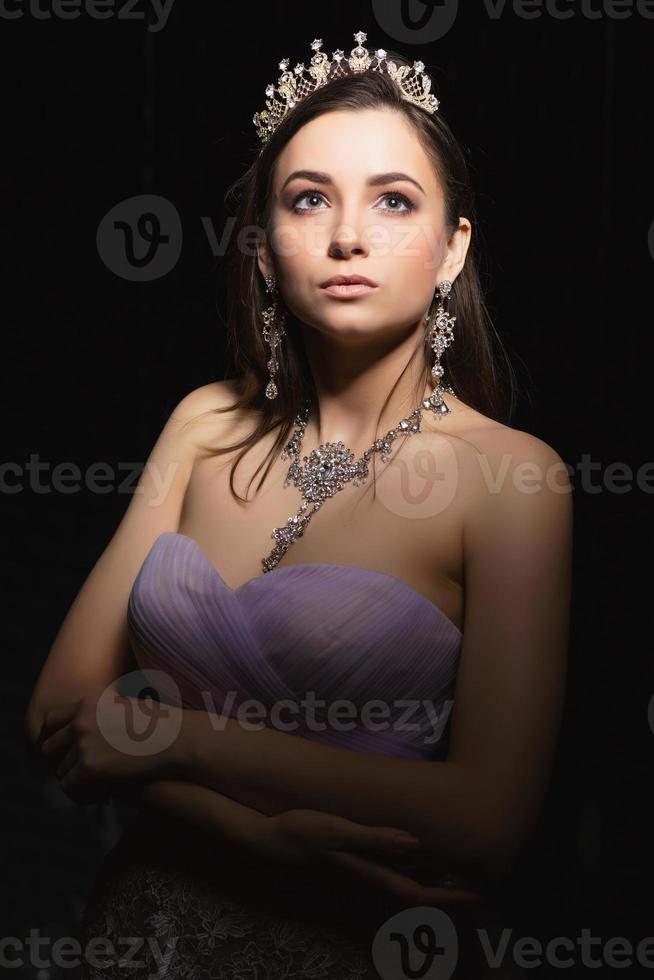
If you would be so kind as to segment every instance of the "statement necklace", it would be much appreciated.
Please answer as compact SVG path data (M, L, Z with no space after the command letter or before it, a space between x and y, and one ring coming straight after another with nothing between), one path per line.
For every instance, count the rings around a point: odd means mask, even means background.
M383 463L388 462L393 442L398 435L411 435L421 431L422 409L431 410L439 419L451 412L443 399L443 388L439 387L409 415L403 419L382 438L378 439L356 461L353 454L342 441L322 443L300 462L301 447L311 408L310 400L306 401L304 407L296 417L297 428L281 454L282 459L292 459L284 484L286 488L292 481L304 498L296 514L288 518L284 526L273 528L271 535L277 542L269 555L261 560L264 573L273 570L297 538L302 536L313 516L320 508L326 499L333 496L352 480L355 487L365 483L369 472L368 463L373 453L379 452ZM447 385L447 390L456 397L451 387ZM312 503L313 509L307 510Z

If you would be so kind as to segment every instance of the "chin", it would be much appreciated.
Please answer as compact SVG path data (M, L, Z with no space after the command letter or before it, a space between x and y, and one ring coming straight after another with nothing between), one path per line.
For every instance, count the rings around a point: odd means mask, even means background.
M377 332L379 328L379 317L371 315L369 311L358 311L349 309L334 311L331 315L316 326L322 333L343 336L366 336Z

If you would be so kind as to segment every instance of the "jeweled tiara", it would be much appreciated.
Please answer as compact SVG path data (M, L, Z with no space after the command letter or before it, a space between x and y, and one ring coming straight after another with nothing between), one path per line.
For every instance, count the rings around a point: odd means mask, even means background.
M320 50L323 44L322 38L313 40L310 45L314 53L307 69L303 63L296 64L292 72L288 70L290 61L286 57L279 62L279 67L282 71L276 86L271 83L266 88L266 108L254 114L253 121L261 141L265 144L280 123L294 106L314 91L329 81L352 72L377 71L386 73L398 86L404 99L432 114L438 109L440 102L431 92L431 78L424 73L424 64L420 61L413 62L413 66L405 65L398 66L394 61L387 59L387 52L381 48L371 51L362 46L368 35L361 30L353 35L358 45L351 50L349 59L340 49L333 52L331 61L326 53ZM344 66L344 62L349 68L349 72Z

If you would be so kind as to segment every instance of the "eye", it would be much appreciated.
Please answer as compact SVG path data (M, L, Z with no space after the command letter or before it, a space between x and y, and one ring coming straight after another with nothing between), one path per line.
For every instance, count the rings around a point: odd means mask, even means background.
M387 199L389 203L394 201L393 206L381 209L390 213L407 214L413 211L415 207L414 202L404 194L398 191L390 191L382 195L382 200ZM293 210L297 213L303 213L321 209L316 207L298 207L299 204L303 199L324 200L322 193L316 189L308 189L297 195L293 201ZM397 206L398 203L403 206L401 208Z
M317 208L311 207L308 208L304 207L298 207L299 202L306 198L322 198L322 194L318 190L310 189L302 192L293 200L293 210L297 212L317 210Z
M387 210L403 214L411 212L415 206L413 202L405 195L396 191L392 191L382 195L390 201L394 201L404 205L404 209L402 210L394 206L394 207L382 210Z

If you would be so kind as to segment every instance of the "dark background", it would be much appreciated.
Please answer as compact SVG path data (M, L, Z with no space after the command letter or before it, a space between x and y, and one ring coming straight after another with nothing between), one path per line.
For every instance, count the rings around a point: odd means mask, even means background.
M413 48L384 32L372 3L199 3L177 0L163 30L148 30L149 5L136 4L137 19L39 19L25 8L21 19L0 18L3 96L0 100L3 276L2 361L4 471L2 588L4 635L2 742L4 750L3 934L25 938L33 927L50 936L73 934L97 865L121 831L123 816L117 807L76 807L38 765L23 740L22 719L32 688L65 612L126 510L129 490L54 492L47 487L55 465L142 465L171 409L187 391L225 375L220 255L213 255L205 227L210 220L219 239L227 218L223 195L259 147L251 119L282 56L307 63L313 36L349 52L356 29L368 31L367 47L391 47L424 61L447 119L467 150L477 192L485 287L493 319L512 357L520 389L513 425L548 441L574 469L575 574L566 714L545 813L511 885L506 925L522 935L577 937L582 926L603 938L652 936L651 872L652 782L650 573L652 492L636 484L636 470L651 459L651 383L644 338L651 332L654 210L645 135L651 128L651 75L654 23L634 10L626 19L584 13L580 3L559 0L573 17L520 17L508 2L501 16L490 17L483 3L467 4L441 39ZM108 269L95 242L99 223L112 206L146 192L163 196L177 208L183 230L180 258L168 274L140 283ZM39 489L25 470L31 457L45 464ZM629 470L611 490L610 467L619 462ZM596 465L590 478L582 480L583 459ZM28 967L13 976L38 976Z

